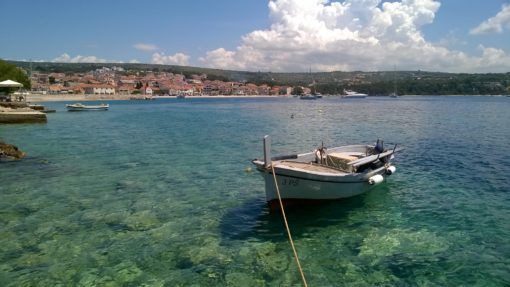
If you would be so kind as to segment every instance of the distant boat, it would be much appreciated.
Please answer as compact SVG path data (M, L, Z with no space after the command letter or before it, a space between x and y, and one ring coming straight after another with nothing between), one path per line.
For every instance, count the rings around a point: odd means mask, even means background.
M276 180L282 201L331 200L352 197L370 190L373 186L383 182L385 178L394 173L396 169L392 162L394 153L398 151L395 146L389 149L384 148L382 141L378 140L375 145L353 145L331 148L319 147L312 152L306 153L275 157L271 157L269 136L264 136L264 158L251 161L264 176L266 192L266 199L270 206L274 207L275 203L278 204L278 196L275 185Z
M315 85L315 81L313 78L311 71L311 67L310 66L309 74L312 80L311 87L311 93L309 94L305 94L300 96L300 99L305 100L312 100L321 99L322 97L322 95L321 94L316 92Z
M128 98L131 100L155 100L155 97L151 95L142 95L140 96L135 96Z
M319 98L317 95L313 94L304 94L306 95L301 95L300 98L302 100L315 100Z
M44 110L45 107L43 105L37 104L30 104L29 107L30 108L34 110L36 110L40 111Z
M393 80L394 90L389 96L392 98L397 98L398 96L397 92L396 75L396 67L394 67Z
M84 105L80 103L75 103L77 104L67 104L66 107L68 111L95 111L108 110L109 106L108 104L92 105Z
M344 94L346 94L341 97L346 98L365 98L369 95L363 93L359 93L351 90L344 90Z

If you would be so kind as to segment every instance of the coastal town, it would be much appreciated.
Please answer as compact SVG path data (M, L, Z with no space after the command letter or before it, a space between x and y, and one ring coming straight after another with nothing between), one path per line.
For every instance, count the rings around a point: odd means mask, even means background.
M68 95L85 95L92 97L128 99L132 98L166 96L268 96L308 94L314 91L327 95L336 95L343 94L345 90L353 90L374 96L391 94L396 92L400 95L505 95L510 94L510 73L466 74L458 74L417 71L348 72L309 73L287 73L253 72L211 70L188 67L173 67L169 66L124 64L114 65L70 64L63 66L52 63L33 63L36 69L31 69L32 63L22 62L13 62L30 78L30 89L25 85L28 92L57 100Z
M213 80L208 78L206 74L194 74L188 77L182 74L163 72L144 71L128 72L121 67L113 67L103 67L84 73L55 73L33 72L29 74L32 88L31 92L36 94L51 95L83 94L88 95L123 95L136 97L137 95L154 96L217 96L221 95L230 96L261 95L290 95L293 87L285 86L270 86L266 84L257 85L252 83L242 82ZM302 87L304 93L309 92L309 87Z

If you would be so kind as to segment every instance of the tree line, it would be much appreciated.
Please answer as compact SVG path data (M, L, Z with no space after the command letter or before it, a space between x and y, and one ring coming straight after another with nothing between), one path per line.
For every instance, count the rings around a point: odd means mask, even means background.
M21 83L25 89L31 89L31 84L30 80L25 71L19 68L15 65L9 63L0 59L0 81L11 80ZM6 93L11 92L14 88L0 88L0 92Z

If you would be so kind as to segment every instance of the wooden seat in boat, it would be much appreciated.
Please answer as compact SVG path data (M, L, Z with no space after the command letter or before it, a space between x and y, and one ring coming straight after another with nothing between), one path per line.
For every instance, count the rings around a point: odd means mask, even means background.
M333 167L338 168L347 172L352 172L352 167L348 163L358 159L359 157L346 153L338 152L334 152L332 153L328 153L326 157L326 164Z

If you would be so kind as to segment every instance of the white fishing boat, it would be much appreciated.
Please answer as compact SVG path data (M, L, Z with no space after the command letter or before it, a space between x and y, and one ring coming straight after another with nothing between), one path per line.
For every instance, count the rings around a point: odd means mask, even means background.
M344 94L346 94L341 97L344 98L365 98L369 95L363 93L359 93L351 90L344 90Z
M332 200L346 198L362 194L381 182L396 171L396 167L391 163L397 150L396 145L391 149L385 149L381 140L374 145L351 145L332 148L319 147L314 152L275 157L271 157L269 136L264 136L264 158L251 161L261 173L265 181L266 200L272 208L278 205L278 196L275 186L275 176L282 200L288 202L315 200Z
M75 103L77 104L67 104L66 107L68 111L91 111L108 110L109 106L108 104L92 105L86 105L79 103Z

